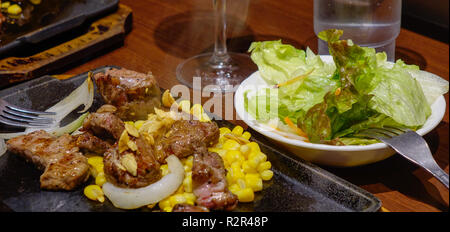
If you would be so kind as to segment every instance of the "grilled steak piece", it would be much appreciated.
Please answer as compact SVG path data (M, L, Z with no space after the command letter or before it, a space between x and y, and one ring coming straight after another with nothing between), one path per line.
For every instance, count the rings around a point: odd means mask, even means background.
M194 154L193 166L192 170L193 192L197 197L196 203L209 209L216 210L225 210L229 211L234 209L238 203L237 196L230 192L227 187L226 174L226 170L224 166L222 158L217 153L211 152L206 152L202 153Z
M219 128L215 122L201 122L197 120L180 120L175 122L166 134L156 143L155 150L157 159L160 163L164 163L166 158L170 155L173 154L180 158L186 157L195 153L206 151L207 147L217 143L220 135Z
M128 150L120 153L117 144L106 152L104 156L104 170L107 180L117 186L128 188L137 188L144 187L153 183L160 179L161 177L160 165L153 156L153 151L151 147L142 136L141 136L133 140L137 146L137 151ZM132 154L137 165L136 174L135 176L127 170L125 165L122 163L124 156Z
M99 155L103 155L112 145L107 142L106 142L95 136L91 133L89 132L85 132L85 133L75 136L76 138L76 143L78 147L84 151L97 154Z
M201 206L197 206L186 204L177 204L173 207L172 212L209 212L209 209L205 207Z
M8 150L23 157L28 161L34 163L39 169L44 171L40 178L41 188L52 190L72 190L74 189L89 178L89 166L87 162L87 158L80 153L74 138L67 133L57 138L42 130L40 130L8 140L7 143Z
M105 139L112 139L117 140L120 136L125 128L124 126L124 122L112 112L104 112L100 113L96 112L97 113L92 113L87 116L83 124L83 128L79 131L89 131L96 136Z
M112 68L104 73L97 73L94 77L98 90L106 103L117 107L117 115L123 120L127 121L146 120L149 113L154 113L154 107L160 107L161 92L155 79L151 73L145 74L125 69L116 69Z

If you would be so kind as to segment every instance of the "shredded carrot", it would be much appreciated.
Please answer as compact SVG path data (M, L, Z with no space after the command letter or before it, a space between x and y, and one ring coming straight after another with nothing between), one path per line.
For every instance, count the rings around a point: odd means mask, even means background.
M294 124L288 117L285 117L284 120L288 126L292 129L299 135L303 137L307 137L307 134L304 132L299 128L295 125Z
M340 86L337 90L336 88L335 94L336 96L340 95L341 91L341 90Z
M306 77L311 74L314 71L314 67L313 69L306 73L294 78L282 83L275 85L275 88L277 88L287 85L291 84Z

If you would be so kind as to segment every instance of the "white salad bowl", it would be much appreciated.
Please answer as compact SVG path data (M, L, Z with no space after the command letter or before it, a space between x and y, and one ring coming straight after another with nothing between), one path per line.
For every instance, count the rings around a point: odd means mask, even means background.
M377 162L385 159L395 154L395 151L383 143L379 143L368 145L355 145L339 146L309 143L277 133L267 125L260 123L245 110L244 101L244 94L247 90L266 87L270 86L261 77L258 71L243 81L235 93L235 97L234 102L237 115L241 119L249 126L253 129L262 134L277 144L281 145L294 154L307 161L321 165L343 167L347 167L358 166ZM440 122L444 116L446 108L445 96L441 96L431 105L432 113L422 128L418 129L417 133L423 136L435 128ZM333 62L331 56L320 56L324 62Z

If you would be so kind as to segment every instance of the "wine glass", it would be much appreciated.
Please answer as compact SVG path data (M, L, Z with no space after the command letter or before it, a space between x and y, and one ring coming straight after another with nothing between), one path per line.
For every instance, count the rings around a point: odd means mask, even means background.
M237 86L253 72L255 71L254 65L248 54L228 52L226 42L226 29L227 25L226 20L226 0L213 0L215 36L214 51L197 55L186 60L178 65L176 72L177 80L195 90L204 90L212 92L231 92L235 91Z

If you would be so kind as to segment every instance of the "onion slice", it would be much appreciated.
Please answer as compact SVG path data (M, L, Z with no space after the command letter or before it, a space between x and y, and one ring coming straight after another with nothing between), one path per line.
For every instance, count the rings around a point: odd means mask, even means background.
M84 114L80 116L74 121L64 126L61 126L60 123L65 117L81 105L84 105L84 109L77 113L83 113L89 109L92 105L94 100L94 86L91 77L92 73L89 73L88 78L78 87L65 98L45 111L50 112L56 112L56 115L46 116L41 117L49 117L55 120L54 124L46 127L36 128L27 128L22 132L4 133L0 133L0 139L9 139L32 132L38 130L44 130L48 132L58 136L66 133L70 133L76 130L81 125L87 114Z
M48 132L58 137L66 133L71 133L75 131L81 127L85 119L89 114L90 113L84 113L75 120L65 126L61 127L54 128L53 130L49 130Z
M6 146L4 139L0 139L0 157L5 153L7 149Z
M56 112L56 115L48 116L44 117L50 117L54 119L56 123L52 127L60 126L59 123L69 114L81 105L84 105L84 109L77 113L83 113L87 111L92 105L94 100L94 87L93 83L91 79L92 74L91 71L85 81L81 85L62 100L53 106L47 109L46 112ZM32 128L28 128L29 131Z
M156 203L166 198L175 192L183 182L184 176L184 167L178 158L174 155L170 155L166 159L170 173L161 178L160 180L148 186L134 189L118 187L108 182L103 185L103 191L105 195L112 202L115 207L123 209L135 209L147 205Z

